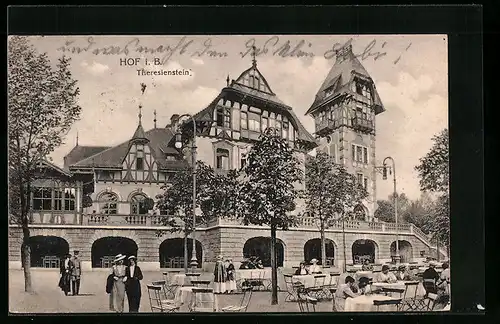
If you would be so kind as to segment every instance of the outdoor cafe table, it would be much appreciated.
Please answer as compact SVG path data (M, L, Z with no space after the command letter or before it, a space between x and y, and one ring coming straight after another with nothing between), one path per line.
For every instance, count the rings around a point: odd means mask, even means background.
M394 283L390 283L376 282L372 283L372 289L378 288L397 289L406 290L406 286L405 283L408 282L415 282L413 281L398 281ZM420 282L417 287L413 286L408 286L408 291L406 292L406 296L407 298L414 297L415 295L415 289L417 289L417 295L415 296L424 296L426 292L422 284ZM399 294L397 294L392 297L399 297ZM403 297L403 295L400 296Z
M305 288L310 288L315 286L315 275L310 274L312 275L296 275L292 276L292 282L299 282L303 284ZM326 273L322 274L315 274L318 275L325 275L324 282L325 286L326 285L330 283L330 275L329 273Z
M344 312L377 312L377 307L373 304L374 300L386 300L397 299L388 296L382 295L375 294L371 295L362 295L352 298L347 298L345 302L345 307ZM380 306L379 311L397 311L397 306L393 305Z
M364 277L371 279L373 279L375 277L375 273L372 271L357 271L355 274L357 279L359 280L359 278Z
M180 306L179 312L190 312L190 305L192 301L193 294L192 289L196 287L180 287L176 292L174 299L174 304ZM214 306L215 310L219 309L217 296L213 293L205 293L197 295L198 302L202 297L205 302L212 301L214 302ZM206 300L207 297L210 300Z
M263 269L240 269L235 271L236 279L235 277L236 280L253 279L257 279L259 278L263 280L270 280L271 278L271 268L265 268Z
M189 276L188 278L185 274L177 274L173 276L171 284L174 285L180 286L189 285L191 280L190 280Z

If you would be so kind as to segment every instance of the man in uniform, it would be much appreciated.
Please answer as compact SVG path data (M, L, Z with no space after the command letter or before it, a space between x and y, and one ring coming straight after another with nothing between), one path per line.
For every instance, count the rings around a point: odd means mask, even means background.
M74 295L78 295L79 293L81 274L81 261L79 258L79 252L80 251L76 250L74 251L74 255L71 260L71 261L73 265L71 273L71 278L72 294Z

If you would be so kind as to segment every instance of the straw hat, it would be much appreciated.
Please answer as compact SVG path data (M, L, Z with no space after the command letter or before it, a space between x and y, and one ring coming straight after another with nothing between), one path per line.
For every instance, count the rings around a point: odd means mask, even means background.
M317 263L319 261L315 258L314 258L309 262L313 263Z
M131 259L137 260L136 256L132 255L128 257L128 260L132 260Z
M126 257L126 256L119 254L115 257L114 263L115 262L117 262L125 259Z

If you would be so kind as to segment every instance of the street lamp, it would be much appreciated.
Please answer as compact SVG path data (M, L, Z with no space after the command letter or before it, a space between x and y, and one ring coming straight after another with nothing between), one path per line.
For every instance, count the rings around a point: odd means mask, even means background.
M387 172L389 169L389 173L393 175L394 207L395 216L396 234L396 241L394 261L395 261L397 265L400 261L399 246L399 240L398 217L398 200L396 182L396 173L395 162L393 158L389 156L383 160L383 166L376 169L382 169L383 179L387 181ZM387 165L387 160L390 160L392 163L392 167Z
M184 114L177 118L177 123L181 118L186 117L191 118L193 125L193 139L191 147L192 153L192 172L193 182L192 205L192 245L192 255L190 263L193 272L198 267L198 263L196 253L196 238L195 234L196 226L196 217L195 213L196 209L196 148L196 124L195 120L193 116L189 114ZM181 128L179 123L176 130L175 139L175 147L180 150L183 146L182 137L182 133Z

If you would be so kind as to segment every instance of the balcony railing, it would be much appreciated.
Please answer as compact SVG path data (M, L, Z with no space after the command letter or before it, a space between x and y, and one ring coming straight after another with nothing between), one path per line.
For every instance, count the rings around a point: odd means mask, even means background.
M352 123L352 127L363 131L370 131L374 130L374 124L372 120L370 120L358 117L354 117L351 121Z
M336 120L324 119L325 120L320 120L316 125L315 130L316 134L320 135L334 129L338 126Z

